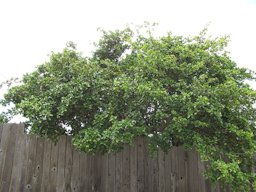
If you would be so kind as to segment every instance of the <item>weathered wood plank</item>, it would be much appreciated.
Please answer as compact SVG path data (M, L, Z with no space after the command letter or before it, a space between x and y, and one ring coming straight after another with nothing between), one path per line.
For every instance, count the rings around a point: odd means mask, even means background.
M186 180L185 175L186 177L186 172L185 167L186 169L185 160L185 150L180 147L176 147L176 165L177 169L176 173L177 192L186 192Z
M145 190L145 175L144 158L145 154L144 147L144 143L143 138L139 138L137 144L138 145L137 150L137 191L140 192L144 192Z
M169 150L167 154L165 156L165 166L164 171L165 185L166 191L171 192L175 192L175 188L174 184L175 186L173 179L174 179L172 170L171 168L172 158L171 154L172 155L171 151Z
M149 163L148 158L149 158L149 154L147 146L147 141L144 137L143 142L143 154L144 158L143 160L144 164L143 162L144 166L144 184L145 188L144 186L145 191L149 191L150 189L150 180L149 173L151 172L148 170L153 168L151 167L149 167Z
M101 174L102 164L102 155L98 155L98 154L94 156L92 157L94 157L92 166L93 170L92 168L92 173L91 173L93 177L93 185L94 183L92 190L94 192L100 192L102 191L101 186L101 182L102 178Z
M50 168L49 173L50 171L50 177L49 190L52 191L57 191L56 185L58 173L58 161L57 163L58 159L58 144L56 144L52 142L51 143L51 152L50 157L51 155L50 160Z
M0 124L0 142L1 144L2 134L3 128L3 124Z
M5 157L3 170L2 177L2 181L0 187L0 191L9 191L11 176L12 176L13 162L15 149L16 139L17 134L19 130L18 131L19 126L18 128L15 124L9 124L11 125L6 125L5 129L6 128L10 130L10 134L7 143L6 152Z
M26 185L27 169L28 164L29 150L29 141L30 143L29 135L25 134L24 136L24 140L23 145L24 145L23 154L24 154L23 159L21 159L22 164L21 173L22 173L21 176L19 186L19 190L16 191L25 191Z
M130 171L129 173L130 167L130 158L129 151L130 153L130 148L127 144L125 147L124 145L124 148L122 152L122 191L125 192L130 192Z
M154 156L149 156L148 159L148 164L149 170L148 174L149 184L149 192L158 192L158 175L159 177L158 172L158 157L156 153Z
M102 154L101 165L102 163L101 173L100 171L101 179L101 190L105 192L107 192L108 186L108 154L104 154L103 156Z
M206 185L206 181L203 174L204 174L205 170L204 164L201 162L199 155L198 156L198 161L197 159L198 169L198 180L200 188L200 191L198 192L205 192Z
M25 189L24 191L28 192L32 191L33 188L32 183L34 174L34 170L36 166L35 161L36 163L36 150L37 140L35 136L33 135L28 135L27 138L29 140L28 151L27 165L26 170L25 185Z
M87 181L87 191L93 191L94 189L94 177L93 173L95 157L92 155L88 155L87 171L88 178Z
M56 185L57 185L58 192L65 192L65 168L66 150L66 136L61 136L58 143L58 156L57 179Z
M212 191L211 188L212 187L209 180L206 180L205 192L211 192Z
M88 188L88 165L87 167L88 163L88 155L85 153L80 153L79 160L80 160L79 164L80 162L80 171L79 173L80 183L81 181L80 186L80 191L86 191Z
M115 172L116 177L115 182L115 191L117 192L122 190L122 152L118 152L117 154L116 152L115 168L116 174Z
M188 184L188 170L189 172L188 165L188 152L187 151L183 151L185 152L184 161L185 170L184 181L184 187L185 191L189 191Z
M158 175L159 173L158 179L159 177L158 184L158 190L159 192L162 191L166 191L165 184L165 156L164 152L159 150L158 155Z
M99 163L99 159L97 155L90 155L90 163L88 168L89 172L89 188L88 190L92 192L96 192L100 191L101 179L99 174L98 176L99 170L100 168L98 167L100 162Z
M95 186L94 179L94 172L93 172L95 164L95 156L93 155L89 155L88 158L87 171L88 169L88 180L87 191L95 192L94 191L94 184Z
M33 191L40 191L41 187L43 171L43 167L44 153L44 143L45 139L41 137L37 137L36 152L36 156L34 172L34 176L32 181Z
M115 155L117 154L113 153L109 153L111 154L108 154L108 187L106 191L109 192L116 192L115 189L116 174L115 173L115 162L116 164L115 159L116 161Z
M172 190L176 192L177 190L178 192L178 186L177 182L178 178L178 164L177 160L178 162L177 155L177 147L173 146L175 147L173 147L170 149L171 157L171 171L172 173L171 178L173 182Z
M198 171L197 160L198 162L197 153L196 155L195 151L189 151L188 154L188 189L192 191L199 191L198 180Z
M80 176L80 153L73 148L73 156L72 169L71 184L71 188L72 192L79 192L80 190L80 181L81 183L80 179L79 174Z
M42 177L41 190L39 191L50 192L50 184L49 186L50 180L50 169L51 153L51 149L52 145L51 141L47 140L45 140L44 146L44 150L43 167L43 173Z
M25 149L24 144L25 142L24 127L23 125L16 125L18 126L22 127L21 128L17 130L17 139L15 147L15 151L13 163L13 169L11 178L11 182L9 191L12 192L14 192L19 191L19 187L20 181L22 177L22 160L23 160L25 155L24 150Z
M71 192L71 182L72 166L72 159L73 153L72 148L71 137L67 137L66 144L66 149L65 166L65 191L67 192Z
M138 192L137 191L137 178L138 180L137 173L138 168L137 170L138 165L137 161L138 153L137 154L138 148L138 140L137 138L134 142L133 146L130 147L130 191Z
M7 151L8 141L10 140L11 136L11 132L10 125L6 125L3 127L2 136L2 137L0 145L0 187L1 185L4 172L3 171L5 163L5 158Z
M144 177L145 177L144 181L145 191L149 191L150 189L150 176L149 178L150 169L151 169L153 168L149 166L149 156L150 156L148 148L148 144L146 140L147 139L143 139L143 141L144 155L143 153L144 158L143 163L144 161L143 165L144 163Z

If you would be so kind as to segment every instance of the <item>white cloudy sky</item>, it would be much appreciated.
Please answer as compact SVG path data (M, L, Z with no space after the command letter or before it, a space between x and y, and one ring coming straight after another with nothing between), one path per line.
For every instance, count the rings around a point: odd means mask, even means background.
M128 23L140 24L144 21L154 22L158 22L160 31L172 31L175 35L196 34L210 22L209 33L215 35L230 34L232 42L230 44L229 49L234 60L241 66L256 70L256 0L147 0L74 0L0 0L0 82L14 76L19 76L24 73L32 71L36 65L40 64L47 60L48 54L52 51L60 51L65 45L67 41L72 40L78 45L78 49L86 54L92 47L91 43L98 38L97 27L108 29L114 29L123 27Z

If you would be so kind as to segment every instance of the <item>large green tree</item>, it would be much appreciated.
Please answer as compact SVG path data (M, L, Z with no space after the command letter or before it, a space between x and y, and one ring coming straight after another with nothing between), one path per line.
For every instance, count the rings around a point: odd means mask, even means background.
M254 74L249 70L238 67L225 50L228 42L227 37L208 38L204 29L199 35L192 37L175 36L170 33L160 37L155 37L150 33L143 35L138 35L128 28L123 30L113 31L103 31L103 35L97 45L92 57L84 58L71 43L60 53L52 53L49 61L37 67L34 72L24 75L20 84L12 87L5 95L2 101L3 105L15 104L9 114L21 114L28 119L26 123L30 128L30 132L56 140L60 135L67 134L72 135L74 145L79 149L86 152L100 152L104 153L121 149L123 144L130 143L138 136L144 136L149 141L149 148L153 152L159 149L166 151L172 146L181 145L188 149L196 149L203 160L211 162L207 168L207 175L213 181L223 182L232 186L232 191L250 191L255 183L255 174L252 170L256 144L256 128L255 124L256 116L254 104L256 99L256 93L246 82L254 79ZM8 114L2 114L6 118Z

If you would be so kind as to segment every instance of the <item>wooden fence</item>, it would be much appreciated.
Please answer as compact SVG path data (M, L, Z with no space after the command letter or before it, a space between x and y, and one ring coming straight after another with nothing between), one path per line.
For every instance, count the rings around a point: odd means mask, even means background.
M56 145L49 140L31 135L24 134L24 127L20 124L8 124L4 125L0 125L0 192L6 192L10 191L17 192L29 191L38 192L67 192L71 191L84 192L181 192L213 192L226 191L218 189L219 187L211 187L209 183L205 180L202 174L204 167L200 161L196 152L187 152L179 147L173 147L168 154L159 151L155 158L151 158L146 149L146 142L141 138L136 140L133 146L126 146L121 152L94 156L79 152L75 150L71 143L71 138L67 136L63 136Z

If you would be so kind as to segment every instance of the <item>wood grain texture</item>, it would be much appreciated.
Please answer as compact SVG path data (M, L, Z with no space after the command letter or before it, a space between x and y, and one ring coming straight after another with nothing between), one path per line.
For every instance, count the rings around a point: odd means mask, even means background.
M39 191L50 192L50 173L51 169L50 165L51 157L51 149L52 145L51 141L47 140L46 140L44 144L44 148L43 165L43 169L42 171L43 173L42 177L41 190Z
M130 147L130 171L129 169L130 175L130 191L137 191L137 156L138 140L135 140L134 144Z
M3 181L4 171L3 172L5 165L5 156L6 158L8 144L11 139L11 132L10 125L6 125L4 126L3 127L1 138L0 149L0 186L1 186Z
M73 156L72 167L71 184L71 191L74 192L79 192L80 190L80 177L79 179L80 171L80 156L79 152L75 151L74 147L73 150Z
M65 174L64 178L65 184L65 191L67 192L71 192L71 181L72 167L73 161L72 163L73 157L72 159L73 153L71 143L71 138L69 137L67 137L66 144L66 148L65 165Z
M49 170L50 174L49 174L50 176L49 191L55 191L57 190L56 186L58 171L58 146L57 142L55 145L55 143L51 143L51 147L50 162L50 172Z
M115 169L116 161L115 162L116 158L115 159L116 154L114 153L112 154L108 154L108 180L107 178L108 183L108 187L106 191L109 192L117 192L115 191L116 177L116 173Z
M6 145L7 143L6 150L4 164L2 171L2 181L0 186L0 191L9 191L10 183L12 174L13 166L13 162L15 154L14 151L15 153L16 138L18 131L15 131L15 125L11 124L4 128L9 130L9 135Z
M99 154L93 155L82 152L76 151L72 144L70 136L62 136L56 145L49 140L33 135L24 134L24 126L16 124L9 124L5 125L0 125L0 192L14 192L18 191L27 192L77 192L161 192L228 192L231 190L225 186L218 185L214 186L204 178L203 173L206 164L202 163L198 155L195 151L186 151L181 147L173 147L166 153L159 150L155 156L150 156L147 147L147 143L145 139L141 137L136 139L131 146L125 145L123 150L117 153L112 153L101 155Z
M17 129L19 130L15 131L17 135L16 136L16 142L14 155L13 160L13 168L12 173L10 186L9 190L10 192L14 192L19 191L19 187L22 176L22 158L23 160L25 155L24 151L25 147L24 148L25 137L24 133L22 129ZM24 126L21 127L24 128Z
M58 190L56 191L61 192L65 192L65 179L64 181L65 175L65 167L66 145L66 136L62 136L59 140L58 145L58 156L57 173L57 180L56 185Z
M130 150L129 146L126 145L123 150L122 153L122 191L125 192L130 192L130 171L129 173L130 167Z
M43 138L39 137L37 137L36 152L36 157L34 171L34 176L32 181L33 191L40 191L41 187L43 173L44 153L44 144L45 140Z

